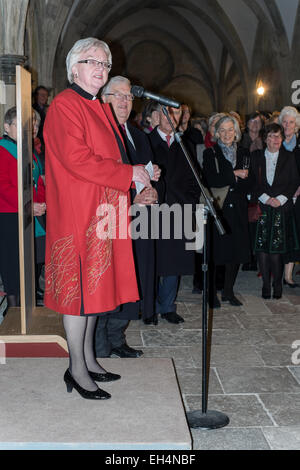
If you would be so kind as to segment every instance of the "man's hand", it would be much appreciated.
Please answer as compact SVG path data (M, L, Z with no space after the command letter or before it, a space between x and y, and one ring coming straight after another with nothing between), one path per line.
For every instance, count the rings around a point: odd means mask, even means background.
M133 203L136 204L147 205L156 203L158 199L158 195L156 190L152 187L148 189L145 189L135 196Z
M153 174L154 172L153 176L152 181L156 181L157 182L160 178L161 174L161 170L158 165L154 164L153 165Z

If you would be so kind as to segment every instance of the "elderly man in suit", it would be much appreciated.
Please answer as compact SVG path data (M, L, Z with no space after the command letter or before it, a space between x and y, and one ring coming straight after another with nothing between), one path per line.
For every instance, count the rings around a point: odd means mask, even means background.
M170 207L176 204L181 206L183 215L186 204L195 204L199 203L200 190L180 145L175 138L173 130L167 117L160 106L159 117L159 124L149 135L150 142L154 156L154 161L162 169L161 178L165 188L164 197L160 202L165 203ZM176 220L170 228L171 235L168 239L161 236L157 241L157 272L159 276L156 303L156 313L169 322L177 324L185 321L182 317L176 313L176 307L175 303L180 276L194 274L195 268L194 264L195 253L186 249L186 239L183 232L182 238L176 238ZM168 108L169 116L175 130L180 121L182 109ZM196 166L195 145L183 135L182 138Z
M128 346L126 342L125 332L130 320L137 319L140 311L142 314L143 320L147 324L157 321L155 317L155 248L154 241L149 238L139 238L133 240L133 247L137 277L141 301L134 303L129 303L122 305L120 312L99 317L96 333L96 353L98 357L116 356L121 357L140 357L144 351L134 349ZM103 102L110 103L121 132L127 153L128 161L131 165L140 164L146 165L154 159L147 136L128 120L132 109L133 98L130 81L126 78L121 76L111 78L102 91ZM133 203L145 206L156 203L159 195L154 187L137 192L135 188L131 188L131 198ZM154 180L159 179L160 171L155 164L154 169Z

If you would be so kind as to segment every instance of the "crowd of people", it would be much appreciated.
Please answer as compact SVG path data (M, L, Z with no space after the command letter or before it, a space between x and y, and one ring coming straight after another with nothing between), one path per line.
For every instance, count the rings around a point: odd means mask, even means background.
M148 101L140 114L134 114L130 79L119 75L108 79L113 60L107 43L94 38L78 40L68 54L66 62L69 87L57 95L48 107L48 90L41 85L34 91L33 120L33 207L35 230L36 282L37 299L53 310L62 313L71 362L63 378L70 393L74 387L82 397L92 399L107 399L111 396L95 383L117 380L121 377L102 368L95 357L140 357L144 352L130 347L126 340L126 329L130 320L141 318L144 323L157 325L161 320L178 325L185 320L176 311L176 297L181 275L194 275L194 294L202 291L202 255L186 248L187 239L185 229L178 238L175 217L169 217L169 232L166 238L159 225L158 237L153 237L152 208L177 205L183 209L189 204L195 210L200 200L200 189L174 131L180 136L204 185L215 200L215 207L225 230L225 235L220 235L212 222L209 226L209 303L212 308L220 308L219 290L222 302L229 302L234 308L243 304L234 294L234 286L240 268L253 271L262 277L262 298L281 299L283 283L293 289L300 287L293 279L294 264L300 261L300 136L300 114L296 108L288 106L272 113L255 112L243 119L237 112L216 112L209 116L192 116L192 109L186 103L177 108L165 108L157 102ZM17 155L16 108L11 108L5 114L4 134L0 144L0 271L9 306L19 305ZM139 223L139 209L146 208L147 237L133 238L130 233L133 222ZM39 282L42 266L45 270L45 288L43 293ZM123 208L138 208L132 216ZM103 213L103 206L110 209Z

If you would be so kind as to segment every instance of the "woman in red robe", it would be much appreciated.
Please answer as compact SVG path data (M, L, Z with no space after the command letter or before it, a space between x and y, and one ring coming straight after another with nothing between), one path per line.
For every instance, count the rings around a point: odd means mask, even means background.
M94 38L78 40L69 52L66 62L68 77L71 87L65 90L54 99L48 111L44 128L44 138L46 147L45 168L47 207L47 221L45 279L45 306L63 314L71 364L64 377L69 392L74 388L85 398L96 399L110 398L110 394L98 388L95 381L104 382L119 379L119 375L105 371L96 360L93 348L93 339L97 316L104 312L115 311L122 303L138 301L138 295L131 240L128 234L128 224L129 190L133 181L138 181L150 186L149 176L143 166L131 166L126 159L126 153L109 105L101 104L96 95L106 83L111 65L111 53L106 43Z

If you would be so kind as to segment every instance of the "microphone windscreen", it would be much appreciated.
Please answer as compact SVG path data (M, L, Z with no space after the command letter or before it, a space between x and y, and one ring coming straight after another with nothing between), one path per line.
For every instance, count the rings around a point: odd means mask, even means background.
M143 97L144 89L143 87L134 85L131 88L131 92L134 96L139 98Z

